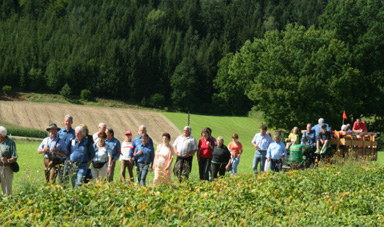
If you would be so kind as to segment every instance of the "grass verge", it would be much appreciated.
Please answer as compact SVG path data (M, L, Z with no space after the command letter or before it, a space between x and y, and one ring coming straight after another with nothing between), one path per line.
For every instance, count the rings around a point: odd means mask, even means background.
M47 132L42 130L33 129L21 127L20 126L9 123L8 122L0 121L0 125L5 127L7 129L7 133L8 135L19 136L28 137L43 138L47 136Z

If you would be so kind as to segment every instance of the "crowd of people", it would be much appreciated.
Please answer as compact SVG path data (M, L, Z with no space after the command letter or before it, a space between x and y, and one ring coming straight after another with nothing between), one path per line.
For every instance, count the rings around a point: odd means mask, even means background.
M185 126L182 135L178 136L172 145L170 144L171 138L170 133L162 133L162 143L158 145L155 152L153 141L147 133L146 125L139 126L138 134L134 139L131 131L124 132L125 139L122 143L115 137L114 130L103 123L98 124L99 131L90 136L87 125L82 124L72 129L73 119L72 115L65 115L64 120L64 128L59 128L54 122L46 128L49 134L41 143L37 150L38 154L42 154L45 182L50 183L59 183L65 185L71 182L73 189L89 181L112 182L117 161L121 164L120 182L130 181L134 182L134 169L136 169L136 177L138 185L145 186L148 172L154 171L154 177L153 184L171 183L171 172L177 177L179 182L188 179L192 169L193 157L196 152L200 180L213 180L220 176L224 176L228 171L232 175L236 175L241 156L243 152L243 147L237 134L233 134L231 142L226 147L223 137L213 138L211 128L204 128L201 132L201 137L198 142L191 134L191 126ZM258 165L261 172L266 170L265 163L274 171L280 171L290 146L300 143L307 144L320 156L330 155L331 128L320 118L317 125L313 126L308 123L301 139L298 127L294 127L286 140L286 145L282 141L280 132L276 132L272 138L265 125L260 126L260 132L255 134L251 142L255 149L252 169L256 175ZM10 167L17 159L16 146L14 141L8 137L6 128L0 126L0 149L1 153L0 168L0 177L3 194L12 194L13 171ZM352 130L358 132L367 131L366 124L358 118ZM172 172L172 163L176 157L176 161ZM344 125L341 130L348 130ZM128 171L129 178L125 178Z

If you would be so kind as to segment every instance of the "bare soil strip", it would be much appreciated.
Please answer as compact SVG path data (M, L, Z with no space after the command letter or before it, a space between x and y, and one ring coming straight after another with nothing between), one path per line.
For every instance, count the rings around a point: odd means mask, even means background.
M70 104L48 103L41 103L21 101L0 101L0 120L24 127L36 129L45 130L50 121L56 123L59 127L63 127L64 115L71 114L74 118L74 127L82 123L86 124L89 129L89 133L92 134L98 131L98 126L99 122L105 122L108 128L113 128L115 132L115 136L121 141L125 139L124 132L128 130L132 131L134 137L137 136L138 127L143 124L147 126L149 134L156 145L162 142L161 133L166 132L170 133L173 141L182 132L175 125L159 112L152 112L144 110L102 107L86 106Z

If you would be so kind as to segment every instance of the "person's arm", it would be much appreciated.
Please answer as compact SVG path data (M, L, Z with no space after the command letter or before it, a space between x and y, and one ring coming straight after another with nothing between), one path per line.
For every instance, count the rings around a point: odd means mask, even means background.
M109 156L108 159L108 168L107 170L108 176L111 172L113 160L113 157L111 156Z
M46 147L46 139L44 139L40 145L37 151L39 153L37 154L42 154L42 153L50 151L49 150L47 145Z
M266 154L267 160L268 161L272 160L271 159L271 145L269 145L267 151L267 156Z
M173 161L174 154L173 151L173 147L171 146L168 148L170 149L170 153L168 157L168 162L166 167L165 168L165 169L167 172L170 168Z
M256 134L251 142L254 148L255 147L257 150L258 146L256 143L257 141L256 140L256 135L258 134Z
M154 155L154 159L152 167L153 171L157 166L158 160L157 162L158 158L158 154L161 146L160 143L157 147L156 151Z
M287 151L286 150L285 146L282 146L282 154L279 156L284 157L285 156Z
M121 154L121 145L119 140L117 140L116 145L116 152L113 158L115 162L116 161L119 159L119 158Z
M56 149L55 149L58 155L63 157L67 157L68 156L68 152L67 148L65 144L62 140L60 140L56 147Z

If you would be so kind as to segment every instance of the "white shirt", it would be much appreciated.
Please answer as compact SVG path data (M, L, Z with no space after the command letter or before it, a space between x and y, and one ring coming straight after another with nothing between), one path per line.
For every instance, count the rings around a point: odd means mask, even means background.
M268 149L269 145L272 141L269 135L267 134L266 133L263 137L261 133L257 133L254 137L252 141L252 143L254 143L258 145L258 148L257 146L256 150L260 150L265 151Z
M128 143L125 141L122 143L121 152L120 160L129 160L129 155L130 149L134 149L133 148L132 142L128 142Z
M175 146L179 156L183 156L187 153L189 153L193 151L198 149L196 140L193 136L189 136L185 138L184 135L181 135L177 137L173 145L174 148Z

